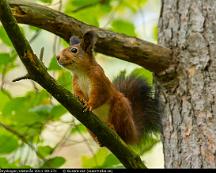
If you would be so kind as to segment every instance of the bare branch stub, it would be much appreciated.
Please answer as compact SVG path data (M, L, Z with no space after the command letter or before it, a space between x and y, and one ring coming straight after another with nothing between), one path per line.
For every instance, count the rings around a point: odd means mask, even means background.
M27 74L27 75L16 78L11 81L14 82L15 82L26 79L31 79L29 74Z

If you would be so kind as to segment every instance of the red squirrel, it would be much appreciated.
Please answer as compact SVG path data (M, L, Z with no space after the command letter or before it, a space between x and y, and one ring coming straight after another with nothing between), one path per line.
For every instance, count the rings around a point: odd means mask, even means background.
M91 111L96 115L111 128L115 130L120 137L128 144L137 144L140 140L143 133L150 133L159 131L160 120L157 102L157 99L152 97L150 85L149 87L143 78L143 77L131 75L126 77L125 75L121 74L112 83L105 74L103 69L96 61L93 54L93 49L96 42L96 33L93 31L89 31L84 34L82 40L75 36L70 37L70 47L63 49L57 57L57 60L59 64L73 73L73 88L74 94L84 105L86 110ZM96 137L91 133L94 138Z

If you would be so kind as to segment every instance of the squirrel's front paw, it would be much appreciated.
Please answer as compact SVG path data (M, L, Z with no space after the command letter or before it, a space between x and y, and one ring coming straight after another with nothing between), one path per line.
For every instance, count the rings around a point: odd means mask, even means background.
M78 96L75 97L78 99L84 106L86 102L85 99Z
M87 111L91 112L92 111L92 107L89 103L85 103L84 105L83 112L87 112Z
M115 130L115 128L113 124L109 123L107 123L107 125L110 129Z

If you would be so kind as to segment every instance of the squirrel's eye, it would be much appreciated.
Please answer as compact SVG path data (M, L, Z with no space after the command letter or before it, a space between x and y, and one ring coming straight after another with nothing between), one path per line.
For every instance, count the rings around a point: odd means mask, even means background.
M74 48L74 47L69 50L73 53L77 53L77 48Z

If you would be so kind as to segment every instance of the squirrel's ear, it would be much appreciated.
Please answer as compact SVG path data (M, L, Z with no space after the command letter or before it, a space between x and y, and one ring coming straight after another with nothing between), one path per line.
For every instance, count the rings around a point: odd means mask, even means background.
M71 36L70 39L70 45L80 44L78 43L80 43L80 39L76 36Z
M92 53L92 51L96 42L96 33L93 31L89 31L85 33L82 40L81 39L81 43L80 45L83 50L87 53L91 55Z

